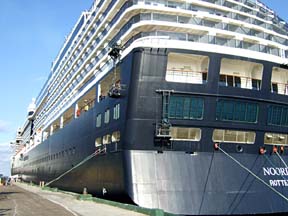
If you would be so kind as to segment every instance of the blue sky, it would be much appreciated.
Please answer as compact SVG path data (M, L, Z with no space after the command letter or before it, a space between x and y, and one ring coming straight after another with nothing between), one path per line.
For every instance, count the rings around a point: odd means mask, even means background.
M0 0L0 72L1 76L0 81L0 96L1 100L0 113L0 174L10 175L10 157L9 142L15 137L16 129L23 124L27 113L27 108L32 98L37 96L49 73L51 64L63 44L65 38L70 32L83 10L89 9L94 0ZM272 9L276 10L279 16L288 21L288 0L265 0L261 1Z
M10 175L10 154L9 143L15 136L17 128L23 124L26 116L28 106L32 98L37 96L49 73L51 64L64 42L65 35L68 35L77 21L82 11L90 8L94 0L0 0L0 72L1 76L0 81L0 96L1 100L0 113L0 174Z

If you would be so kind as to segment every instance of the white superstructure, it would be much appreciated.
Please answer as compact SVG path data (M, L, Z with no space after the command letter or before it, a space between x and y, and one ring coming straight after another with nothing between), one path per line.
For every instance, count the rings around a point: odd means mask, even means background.
M57 129L61 129L69 119L76 116L76 110L81 104L76 103L80 97L87 93L88 88L93 85L113 67L113 62L108 55L111 46L120 40L124 49L121 57L127 55L134 47L147 47L174 48L194 50L201 50L211 52L228 54L270 61L286 65L288 64L288 24L276 15L273 11L257 0L171 0L99 0L94 2L89 11L83 12L74 28L66 39L62 48L52 65L50 74L44 86L36 100L35 112L28 118L23 127L22 138L26 151L40 143Z

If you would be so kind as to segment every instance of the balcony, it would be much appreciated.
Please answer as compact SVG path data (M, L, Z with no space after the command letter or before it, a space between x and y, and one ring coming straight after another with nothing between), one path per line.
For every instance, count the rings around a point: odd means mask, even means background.
M255 90L260 90L261 88L261 84L263 69L263 65L257 63L239 60L229 59L222 59L221 64L219 80L219 86L228 86L232 87L248 89Z
M284 95L288 95L288 69L276 67L273 67L272 72L271 82L271 86L270 89L272 93L274 93Z

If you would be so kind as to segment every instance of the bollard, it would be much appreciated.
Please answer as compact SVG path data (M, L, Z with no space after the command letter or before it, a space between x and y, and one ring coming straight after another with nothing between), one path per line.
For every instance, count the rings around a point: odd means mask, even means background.
M45 185L45 182L44 181L40 181L39 184L39 185L42 189Z
M83 195L87 195L88 194L86 186L84 189L83 187Z
M83 189L83 193L81 195L77 196L77 199L80 200L92 200L93 198L94 197L90 194L88 194L88 191L86 187L84 188Z

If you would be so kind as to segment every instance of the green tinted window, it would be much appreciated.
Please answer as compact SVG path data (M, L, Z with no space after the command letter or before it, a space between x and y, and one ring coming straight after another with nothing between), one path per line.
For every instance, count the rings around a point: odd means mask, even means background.
M173 95L170 97L169 106L168 116L169 118L180 119L202 119L203 117L204 104L204 100L201 98L192 97L188 97L178 96Z
M269 106L268 111L268 120L267 124L270 125L287 126L288 126L288 107L280 106Z
M258 114L258 108L259 110L258 104L245 102L228 100L219 100L218 102L217 100L216 116L216 120L227 121L235 121L244 122L255 123L257 122Z

